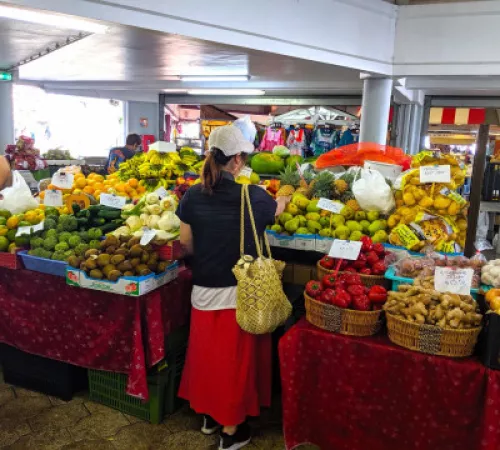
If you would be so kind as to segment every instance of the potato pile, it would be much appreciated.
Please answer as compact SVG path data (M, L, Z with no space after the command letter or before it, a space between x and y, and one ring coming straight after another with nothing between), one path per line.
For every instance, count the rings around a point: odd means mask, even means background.
M434 277L427 277L421 279L417 278L414 285L400 285L397 292L391 290L388 294L388 299L384 307L386 313L394 315L405 320L419 324L425 324L437 326L444 329L465 329L476 328L481 324L482 316L476 303L471 296L448 293L442 293L434 290Z
M100 279L106 279L110 281L114 281L123 276L145 276L153 273L161 273L165 271L169 263L168 261L160 261L159 254L155 251L151 245L141 246L139 237L122 236L118 238L112 235L108 235L100 244L100 250L94 249L87 250L83 257L72 256L68 262L70 266L84 270L91 278Z

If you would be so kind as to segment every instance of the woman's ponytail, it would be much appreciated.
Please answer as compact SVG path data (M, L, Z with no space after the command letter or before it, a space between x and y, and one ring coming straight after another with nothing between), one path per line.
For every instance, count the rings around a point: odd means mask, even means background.
M212 195L214 187L220 182L222 168L228 164L232 157L228 157L219 149L213 146L206 157L201 176L202 191Z

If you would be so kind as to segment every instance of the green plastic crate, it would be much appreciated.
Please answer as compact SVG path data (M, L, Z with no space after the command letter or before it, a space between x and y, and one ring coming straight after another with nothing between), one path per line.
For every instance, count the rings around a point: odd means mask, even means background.
M91 400L118 410L122 412L155 424L160 423L164 417L174 412L181 406L182 402L177 396L185 359L189 329L188 326L170 334L166 340L167 355L165 361L168 367L155 374L148 376L149 401L145 402L126 394L127 375L123 374L90 369L88 372L89 376L89 392Z

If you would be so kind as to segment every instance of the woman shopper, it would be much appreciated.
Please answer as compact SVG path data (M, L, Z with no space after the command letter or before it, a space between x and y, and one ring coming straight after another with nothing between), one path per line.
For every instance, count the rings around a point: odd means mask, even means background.
M234 181L244 166L248 155L254 150L253 144L246 140L239 128L230 125L215 129L209 137L209 150L201 177L201 183L189 189L180 203L177 213L181 220L180 239L185 250L191 257L193 276L191 327L188 350L179 395L189 401L191 406L196 412L204 415L203 434L214 434L221 426L219 450L237 450L247 445L251 438L250 429L246 421L247 416L259 416L260 406L270 406L271 388L271 335L254 335L244 332L236 322L236 280L231 270L240 258L240 238L241 186ZM259 236L263 234L266 226L275 222L276 202L259 186L250 186L250 197ZM245 223L245 254L257 256L249 221L247 215Z

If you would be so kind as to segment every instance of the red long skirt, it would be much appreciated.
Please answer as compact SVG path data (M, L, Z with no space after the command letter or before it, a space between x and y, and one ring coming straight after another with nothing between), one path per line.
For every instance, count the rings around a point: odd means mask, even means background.
M179 396L189 401L192 409L198 413L209 415L220 424L227 426L237 425L245 421L247 416L259 416L260 406L269 407L271 398L271 335L254 335L244 332L237 323L235 310L203 311L192 308L189 344L179 392Z

